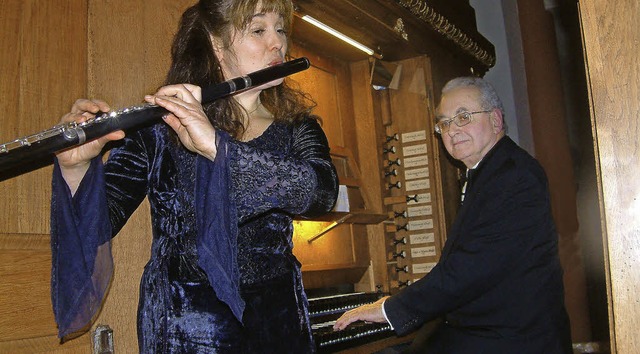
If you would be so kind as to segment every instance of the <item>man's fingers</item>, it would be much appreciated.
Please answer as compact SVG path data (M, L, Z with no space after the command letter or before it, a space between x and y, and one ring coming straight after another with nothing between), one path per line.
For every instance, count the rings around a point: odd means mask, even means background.
M334 325L334 330L342 330L348 326L350 324L358 320L359 320L357 313L353 310L351 310L346 312L338 319Z

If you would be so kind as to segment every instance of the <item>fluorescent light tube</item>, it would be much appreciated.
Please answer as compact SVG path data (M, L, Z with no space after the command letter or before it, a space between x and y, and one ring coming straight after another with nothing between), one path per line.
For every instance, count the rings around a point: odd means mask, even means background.
M370 48L358 42L336 30L319 21L312 17L304 14L301 18L305 21L321 29L334 36L355 47L371 56L372 55L377 57L378 55Z

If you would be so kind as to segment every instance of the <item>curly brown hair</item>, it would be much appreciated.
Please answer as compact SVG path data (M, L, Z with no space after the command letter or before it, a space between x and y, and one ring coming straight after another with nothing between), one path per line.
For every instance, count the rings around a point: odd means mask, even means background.
M292 22L293 6L290 0L201 0L183 13L178 30L173 41L171 53L171 65L164 84L189 83L205 87L225 81L218 59L214 53L211 37L220 38L225 49L231 46L233 33L243 31L250 23L252 17L256 12L267 13L272 12L280 15L284 18L285 31L289 32ZM295 122L310 115L315 103L307 94L291 86L285 78L283 84L263 90L260 95L261 102L274 116L276 121L287 122ZM205 104L205 111L215 128L224 130L236 138L242 135L244 128L241 117L247 113L241 105L230 96Z

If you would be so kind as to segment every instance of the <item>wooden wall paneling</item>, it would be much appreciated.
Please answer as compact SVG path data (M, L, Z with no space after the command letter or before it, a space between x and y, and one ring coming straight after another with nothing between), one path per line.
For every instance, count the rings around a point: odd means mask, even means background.
M0 17L2 24L0 62L2 77L0 81L0 92L3 98L0 104L3 113L0 141L5 142L52 127L69 108L74 98L85 93L86 63L86 31L82 20L86 13L85 1L67 0L58 2L18 1L4 2ZM6 204L0 217L3 227L2 232L23 233L48 233L48 207L51 169L49 167L0 182L0 203ZM79 18L78 22L70 23L67 18Z
M381 188L382 182L380 176L383 172L381 168L382 150L380 133L382 129L379 109L370 83L371 77L370 63L367 59L350 64L351 75L350 79L352 88L352 102L354 114L354 119L357 123L358 128L354 139L357 144L359 154L354 154L358 159L362 182L362 187L371 200L371 211L377 213L383 213Z
M69 342L60 345L59 339L55 336L31 338L18 340L14 341L4 342L0 346L0 353L21 354L85 354L90 353L91 343L91 339L88 333L87 333Z
M27 354L44 352L75 353L86 353L89 345L89 336L85 335L70 343L62 345L57 337L57 331L50 300L50 279L51 257L49 234L3 234L0 239L0 353L23 353Z
M50 295L48 284L50 280L51 255L48 235L38 235L16 234L2 236L2 253L0 253L0 272L3 276L0 285L0 326L3 340L14 340L31 337L35 333L50 336L55 336L57 332L51 308Z
M3 98L0 102L0 108L3 112L2 123L2 128L0 131L0 141L4 142L9 141L32 132L20 131L22 120L18 119L20 91L19 87L21 54L20 48L22 47L21 43L24 11L23 9L28 3L19 2L15 1L9 4L4 4L3 0L3 9L0 13L0 49L0 69L2 73L0 80L0 93ZM30 129L33 127L26 127Z
M52 2L26 1L3 1L0 5L0 67L0 108L3 113L0 135L0 142L4 143L52 127L68 109L75 98L86 94L86 19L87 5L85 0L63 0ZM50 298L50 278L51 256L49 241L49 213L51 166L39 168L28 166L23 172L0 182L0 250L0 353L34 353L47 352L70 353L86 353L89 343L86 335L81 338L81 347L75 343L59 344Z
M163 83L170 61L170 46L182 12L194 2L190 0L171 1L165 0L156 0L141 2L107 2L99 0L90 0L89 5L89 96L106 100L114 109L139 104L145 94L152 93ZM124 353L137 351L137 341L136 320L140 278L144 267L149 258L151 243L151 232L149 206L146 199L112 243L115 267L113 280L101 313L94 325L107 324L113 329L115 351Z
M639 206L640 184L637 177L640 172L638 139L640 132L638 117L640 110L640 71L640 59L637 54L636 44L640 41L640 32L635 28L640 12L640 4L633 0L611 2L603 0L579 2L584 45L598 179L598 189L600 202L607 282L609 290L609 314L611 342L611 353L640 353L640 338L637 334L640 326L640 305L638 298L640 287L640 241L637 234L640 229Z

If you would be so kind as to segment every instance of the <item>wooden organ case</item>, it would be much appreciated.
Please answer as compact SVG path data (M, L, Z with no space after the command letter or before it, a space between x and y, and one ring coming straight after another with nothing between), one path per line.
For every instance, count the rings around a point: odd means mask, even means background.
M427 274L437 262L446 237L446 231L459 201L458 168L450 162L433 131L435 104L438 98L435 89L454 76L483 74L494 63L493 46L475 31L475 16L467 1L453 1L455 11L450 10L452 3L403 0L332 0L324 1L296 0L297 11L293 37L295 47L292 53L294 57L305 55L311 58L312 69L297 76L296 80L318 103L316 111L322 118L346 198L338 202L348 206L312 221L297 220L294 252L302 264L304 282L309 298L314 334L319 353L370 353L396 345L408 345L414 337L397 338L388 325L357 323L338 333L331 331L332 322L347 310L396 292ZM376 58L367 56L299 20L302 15L309 15L376 50Z

